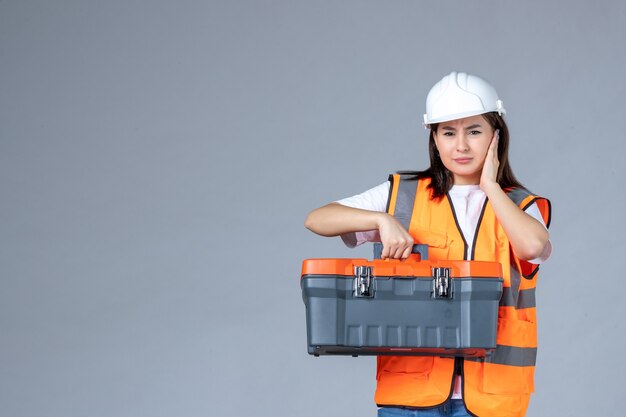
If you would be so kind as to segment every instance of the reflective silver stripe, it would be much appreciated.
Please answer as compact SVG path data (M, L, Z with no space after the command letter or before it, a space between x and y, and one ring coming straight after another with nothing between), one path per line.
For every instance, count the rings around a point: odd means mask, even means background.
M410 181L400 178L400 182L398 188L398 194L396 199L396 203L394 211L394 217L404 226L406 230L409 230L410 221L411 221L416 194L419 181Z
M524 199L531 195L527 190L518 187L508 191L506 193L511 200L518 206L520 206Z
M536 307L536 300L535 295L536 291L534 287L530 289L522 290L519 293L517 307L519 309L532 308Z
M523 367L524 366L535 366L537 353L537 348L525 348L501 345L497 345L496 350L488 356L484 358L466 358L466 360L504 365Z
M519 293L519 289L521 281L521 277L520 273L517 269L516 265L512 264L510 266L510 286L509 291L511 291L512 306L517 306L518 304Z
M536 307L535 288L528 289L519 291L517 304L515 301L513 292L510 287L504 287L501 299L499 305L505 307L515 307L518 309L531 308Z
M551 226L550 225L551 211L551 205L550 201L544 198L536 196L531 193L527 190L520 188L515 188L506 192L506 193L511 200L519 207L523 210L525 210L533 204L537 204L538 200L542 202L547 205L547 215L544 215L543 210L540 209L541 214L547 227ZM523 207L522 204L530 195L534 198L529 199L527 203Z

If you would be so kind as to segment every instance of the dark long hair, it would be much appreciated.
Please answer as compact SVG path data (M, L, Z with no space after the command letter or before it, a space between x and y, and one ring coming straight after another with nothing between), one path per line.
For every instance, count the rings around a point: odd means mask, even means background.
M437 150L434 138L434 134L437 130L440 124L430 124L429 147L430 167L423 171L399 171L397 174L408 175L410 179L430 178L431 180L429 187L432 191L432 198L441 198L449 191L453 184L453 177L451 173L444 165ZM502 189L514 187L523 187L523 185L518 181L513 173L508 159L509 137L509 130L502 116L495 112L481 114L484 118L494 130L499 130L498 153L499 166L496 180Z

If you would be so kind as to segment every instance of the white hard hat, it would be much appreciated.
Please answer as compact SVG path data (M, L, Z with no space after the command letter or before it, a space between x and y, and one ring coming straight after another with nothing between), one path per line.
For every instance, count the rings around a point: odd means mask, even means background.
M507 113L495 90L491 85L481 78L461 72L453 72L445 76L431 88L426 100L426 112L424 116L424 125L428 128L432 124L473 116L496 111L501 115Z

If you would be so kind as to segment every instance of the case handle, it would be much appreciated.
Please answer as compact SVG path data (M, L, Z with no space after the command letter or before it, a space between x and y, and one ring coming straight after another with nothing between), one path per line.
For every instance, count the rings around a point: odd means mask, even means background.
M420 260L428 260L428 244L414 244L412 250L412 254L420 254ZM373 244L374 259L381 259L382 252L383 250L383 246L381 242L377 242Z

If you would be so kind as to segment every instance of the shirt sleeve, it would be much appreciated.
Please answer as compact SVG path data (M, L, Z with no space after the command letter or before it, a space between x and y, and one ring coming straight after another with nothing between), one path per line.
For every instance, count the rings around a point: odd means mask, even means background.
M534 264L540 264L548 260L551 255L552 251L552 245L550 240L548 240L540 256L537 258L528 261L529 263ZM527 208L526 208L525 212L537 220L545 227L545 223L541 214L536 204L537 203L533 203Z
M388 181L362 193L336 201L336 203L349 207L366 210L380 212L385 212L389 195L390 186L390 182ZM346 246L352 248L368 242L380 242L380 236L377 229L368 231L362 231L346 233L340 236Z

